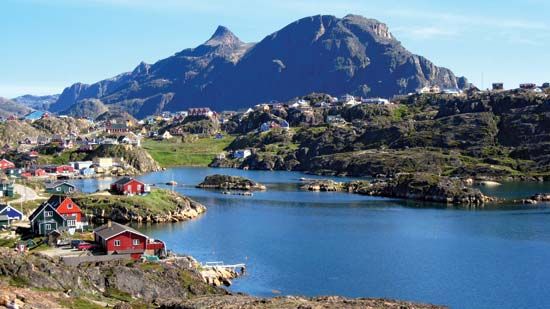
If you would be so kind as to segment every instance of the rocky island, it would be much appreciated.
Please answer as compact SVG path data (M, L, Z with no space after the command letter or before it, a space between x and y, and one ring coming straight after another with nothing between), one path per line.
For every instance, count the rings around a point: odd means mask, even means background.
M230 190L251 191L261 191L266 190L266 187L263 185L246 178L237 176L233 176L216 174L205 177L204 181L197 185L197 188L208 189Z
M311 181L301 187L303 190L316 191L338 191L347 192L365 195L408 199L421 201L474 206L481 206L493 202L497 202L496 198L486 196L477 189L470 187L468 183L459 179L433 175L422 173L415 173L413 174L401 174L396 177L388 179L372 181L356 181L344 183L327 180Z

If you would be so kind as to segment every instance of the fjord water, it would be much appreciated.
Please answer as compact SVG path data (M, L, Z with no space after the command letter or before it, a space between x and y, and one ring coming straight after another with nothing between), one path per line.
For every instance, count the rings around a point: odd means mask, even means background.
M174 189L206 205L209 211L198 219L183 223L143 226L137 227L154 237L164 240L173 251L192 255L201 261L223 261L227 263L247 263L247 275L235 281L230 290L261 296L288 295L340 295L352 297L380 297L447 305L454 308L550 308L550 226L550 210L545 205L500 209L470 210L348 194L303 192L298 190L300 177L315 177L291 172L269 172L198 168L177 168L140 177L143 181L170 189L162 184L172 179L180 183ZM244 176L267 185L268 191L255 193L253 197L234 196L194 188L205 176L218 173ZM550 184L525 184L511 183L495 188L484 188L488 193L514 198L527 196L539 192L550 192ZM108 184L109 180L83 180L76 183L88 193Z

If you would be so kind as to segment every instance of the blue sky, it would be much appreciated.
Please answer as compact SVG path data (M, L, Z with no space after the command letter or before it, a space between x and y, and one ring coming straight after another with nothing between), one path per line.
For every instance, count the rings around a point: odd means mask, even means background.
M388 24L392 32L410 51L427 57L438 65L450 68L458 75L465 75L473 82L481 86L482 75L486 88L492 81L503 81L506 87L516 86L520 82L550 82L550 0L496 1L479 1L467 0L457 1L403 0L370 1L348 0L270 0L266 1L224 0L193 1L181 0L1 0L0 5L0 96L11 97L28 93L37 94L59 93L66 86L78 81L90 83L133 69L141 60L152 63L187 47L193 47L207 40L218 25L225 25L244 41L254 42L302 17L320 14L329 14L341 17L349 13L375 18Z

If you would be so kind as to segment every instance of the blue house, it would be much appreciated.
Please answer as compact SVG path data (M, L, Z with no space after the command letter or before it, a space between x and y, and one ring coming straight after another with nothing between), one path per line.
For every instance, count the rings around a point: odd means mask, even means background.
M95 174L95 172L94 168L90 167L86 167L88 168L84 168L80 170L81 175L86 176L91 176Z
M23 214L22 212L13 207L9 205L0 205L0 216L4 216L6 217L8 221L8 225L14 220L22 220Z

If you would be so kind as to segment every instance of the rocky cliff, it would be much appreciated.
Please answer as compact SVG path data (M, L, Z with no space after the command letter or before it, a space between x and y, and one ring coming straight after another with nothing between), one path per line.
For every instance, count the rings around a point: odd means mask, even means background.
M125 174L128 175L134 175L140 173L152 172L161 170L160 165L151 157L147 151L140 147L136 147L129 145L101 145L92 152L88 153L85 159L88 160L92 160L99 157L110 157L118 159L123 159L124 162L130 166L134 170L127 170Z
M393 36L386 25L378 21L355 15L349 15L342 18L325 15L319 15L301 19L268 36L256 44L244 43L225 27L219 27L210 39L198 47L184 50L153 64L140 63L133 71L89 85L78 83L66 88L50 110L57 112L64 111L85 99L99 99L108 106L117 106L140 118L164 110L182 110L192 106L204 105L219 110L232 110L261 102L276 100L287 100L310 92L326 92L335 95L352 94L360 96L380 96L385 97L412 92L426 85L436 85L446 88L464 87L464 78L457 78L450 70L436 66L424 57L412 54Z

